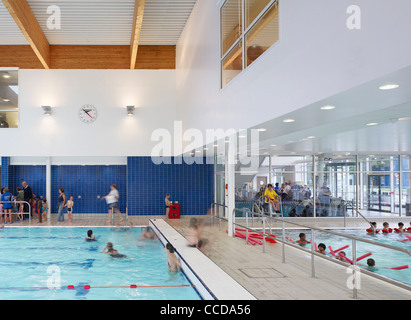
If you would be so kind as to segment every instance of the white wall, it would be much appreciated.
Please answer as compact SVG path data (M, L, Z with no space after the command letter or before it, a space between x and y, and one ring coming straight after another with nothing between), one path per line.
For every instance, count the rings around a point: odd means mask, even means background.
M155 129L164 128L171 131L175 117L176 103L175 70L19 70L19 129L2 129L0 133L1 150L0 156L55 156L80 156L89 157L96 156L115 157L132 156L150 156L152 147L158 142L150 143L151 134ZM92 124L83 124L78 117L79 108L85 104L93 104L98 110L98 120ZM42 105L53 106L53 115L49 117L43 114ZM126 105L136 105L134 117L127 116Z
M178 97L177 118L182 120L186 129L192 127L204 130L209 128L244 129L283 115L376 78L411 65L411 24L409 18L411 10L411 1L407 0L385 1L381 0L361 0L354 3L350 0L331 1L327 0L280 0L280 41L249 68L220 91L219 8L216 0L198 0L196 5L177 46L177 81ZM347 7L353 4L359 4L362 14L362 30L349 30L345 24L348 18Z

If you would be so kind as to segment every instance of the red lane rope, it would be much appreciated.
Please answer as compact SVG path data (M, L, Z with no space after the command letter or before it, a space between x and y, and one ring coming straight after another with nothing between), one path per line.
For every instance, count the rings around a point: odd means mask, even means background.
M67 285L69 286L52 288L46 287L0 287L0 290L7 289L47 289L51 290L58 289L83 289L87 290L92 289L101 289L120 288L128 288L132 289L145 288L168 288L189 287L196 287L193 285L169 285L147 286L134 285L124 286L91 286L87 285L83 286L79 286Z

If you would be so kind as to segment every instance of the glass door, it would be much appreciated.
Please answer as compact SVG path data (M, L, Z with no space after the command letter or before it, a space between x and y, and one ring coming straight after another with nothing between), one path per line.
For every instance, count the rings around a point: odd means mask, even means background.
M390 181L389 183L390 177L387 175L368 175L368 210L374 211L385 212L391 212L391 206L390 185Z

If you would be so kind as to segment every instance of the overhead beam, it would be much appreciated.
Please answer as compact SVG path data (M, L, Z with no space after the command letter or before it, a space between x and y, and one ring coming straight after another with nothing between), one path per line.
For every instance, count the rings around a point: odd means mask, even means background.
M76 46L52 45L50 48L50 69L129 69L130 65L130 46ZM144 45L139 48L135 66L135 69L176 69L176 46L148 46ZM0 46L0 67L16 67L22 69L42 69L43 67L29 46L18 46Z
M135 69L136 65L137 57L138 50L143 19L145 7L145 0L135 0L134 14L133 21L132 30L132 34L130 48L130 54L131 58L130 65L130 69Z
M39 24L26 0L2 0L3 3L29 43L35 54L41 63L44 68L49 69L50 67L50 46L47 39L44 34Z

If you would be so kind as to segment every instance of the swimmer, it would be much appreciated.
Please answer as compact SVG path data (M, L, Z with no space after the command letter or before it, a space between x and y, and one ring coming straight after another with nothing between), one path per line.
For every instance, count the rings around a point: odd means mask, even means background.
M375 260L371 258L370 258L368 259L367 260L367 269L371 271L375 271L376 269L375 264Z
M389 233L393 231L389 228L389 223L387 222L385 222L384 221L383 226L382 232L385 233Z
M168 270L171 271L179 271L181 268L181 264L174 252L175 252L175 248L169 243L167 243L165 247L165 251L167 254L167 260Z
M398 224L398 228L396 230L396 232L402 233L407 231L405 229L404 227L404 223L400 222Z
M343 257L338 254L336 255L336 259L341 261L346 262L346 261ZM344 256L346 256L346 253L344 251L340 251L340 254Z
M96 237L93 235L93 231L92 230L88 230L87 233L87 237L85 237L86 241L96 241Z
M307 244L312 242L308 241L307 241L305 237L306 237L305 233L300 233L299 236L300 239L296 241L296 243L301 244Z
M325 252L326 247L324 243L320 243L318 246L318 248L317 252L322 254L326 254L326 250Z
M101 252L104 253L108 254L113 257L116 258L123 258L126 256L122 254L117 253L119 252L113 248L113 243L109 242L108 242L106 246L105 246ZM107 252L105 251L107 248Z
M375 222L371 222L370 225L371 233L377 233L377 223Z
M156 235L155 234L150 226L148 226L144 228L142 232L141 237L143 239L152 239L150 240L156 239Z

